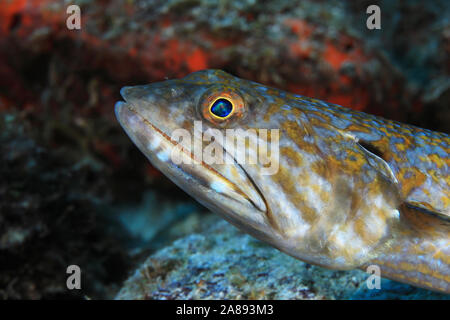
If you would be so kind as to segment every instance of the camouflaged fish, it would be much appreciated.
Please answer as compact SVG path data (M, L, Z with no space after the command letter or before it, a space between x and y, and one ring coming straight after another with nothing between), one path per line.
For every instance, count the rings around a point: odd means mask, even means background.
M118 120L132 140L154 165L175 183L209 209L220 214L232 224L259 239L300 260L328 268L343 270L378 265L381 271L381 276L429 289L450 293L450 189L449 166L450 137L444 133L434 132L344 108L333 104L289 93L235 77L219 70L206 70L191 74L185 78L146 85L122 88L121 94L125 100L116 104L115 109ZM173 139L172 132L180 128L191 134L195 143L205 144L204 135L214 129L224 133L227 129L279 130L277 169L274 174L263 174L266 164L232 161L212 165L196 158L191 147ZM176 161L170 156L175 148L181 150L181 157L196 159L192 163ZM233 154L223 142L223 152L230 158ZM247 153L256 153L248 143ZM203 124L199 129L194 124L199 121ZM271 140L269 135L257 139Z

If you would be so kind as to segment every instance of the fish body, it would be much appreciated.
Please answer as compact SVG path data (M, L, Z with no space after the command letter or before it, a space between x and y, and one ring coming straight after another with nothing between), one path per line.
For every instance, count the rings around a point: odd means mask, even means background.
M381 276L433 290L450 293L450 174L450 139L448 135L385 119L307 97L289 93L235 77L219 70L203 70L183 78L134 87L125 87L120 91L125 100L117 103L115 109L118 120L132 140L154 165L191 196L242 230L303 261L328 268L345 270L376 265L380 267ZM230 149L227 132L248 134L243 150ZM205 157L213 148L215 157L219 151L228 161L206 161ZM253 157L259 161L241 161Z

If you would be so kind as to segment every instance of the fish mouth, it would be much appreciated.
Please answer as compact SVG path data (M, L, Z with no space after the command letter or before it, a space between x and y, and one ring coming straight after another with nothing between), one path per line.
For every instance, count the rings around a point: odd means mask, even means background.
M262 214L260 223L265 224L265 217L267 213L267 203L262 193L245 169L231 155L227 153L234 161L233 165L239 174L233 176L234 180L219 171L220 169L204 162L196 160L192 152L186 148L180 148L179 143L173 140L169 134L155 124L155 120L151 121L143 116L139 111L139 107L127 101L126 96L121 89L121 93L125 100L117 102L115 106L115 113L119 122L131 139L152 164L176 184L208 208L214 211L224 211L224 205L226 213L230 220L242 220L242 216L256 210ZM172 152L178 145L177 154L180 157L176 163L172 157ZM248 223L253 224L259 224L254 215ZM224 147L224 153L227 152Z

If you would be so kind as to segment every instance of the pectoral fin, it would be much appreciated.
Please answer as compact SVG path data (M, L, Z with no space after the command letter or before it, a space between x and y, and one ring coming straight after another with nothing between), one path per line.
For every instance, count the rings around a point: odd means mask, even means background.
M382 153L376 150L377 149L371 148L370 144L360 141L356 143L366 156L369 163L373 167L383 175L387 179L393 183L398 185L398 181L395 174L390 166L382 157ZM413 199L406 198L402 201L406 206L419 212L437 217L446 221L450 221L450 211L433 207L431 204L413 200Z

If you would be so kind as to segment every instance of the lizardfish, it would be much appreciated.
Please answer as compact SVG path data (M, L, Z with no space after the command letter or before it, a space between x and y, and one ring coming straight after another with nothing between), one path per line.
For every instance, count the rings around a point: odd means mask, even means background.
M380 266L381 276L432 290L450 293L450 189L449 166L450 136L345 108L337 105L290 93L238 78L219 70L203 70L182 78L144 85L121 88L121 94L124 99L115 105L116 116L128 135L154 166L199 202L237 227L257 238L300 260L328 268L345 270L373 265ZM269 159L272 163L236 161L236 150L228 151L229 145L219 138L214 140L230 162L207 163L195 153L195 145L202 147L213 141L211 132L226 134L231 129L266 131L266 136L255 136L257 140L271 143L272 132L278 132L276 148L269 146L271 152L278 151L278 156ZM191 143L183 143L172 134L180 131L191 135ZM245 155L257 154L258 150L247 141ZM276 169L268 174L266 169L271 166Z

